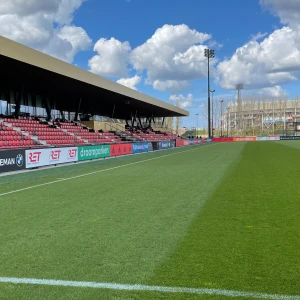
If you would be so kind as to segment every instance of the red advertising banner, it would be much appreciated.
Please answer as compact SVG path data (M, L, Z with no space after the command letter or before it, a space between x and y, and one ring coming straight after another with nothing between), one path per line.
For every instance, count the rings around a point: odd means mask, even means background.
M130 143L131 144L127 143L129 144L116 144L110 145L110 156L117 156L121 155L132 154L132 144Z
M180 147L184 146L184 140L180 139L176 139L176 147Z
M234 141L240 142L249 141L256 141L256 137L253 137L249 136L247 137L238 137L234 138Z
M226 138L213 138L212 141L215 142L233 142L234 140L234 138L230 137Z
M190 144L189 140L184 140L183 143L184 147L185 146L191 145Z
M198 144L198 139L195 139L194 142L195 145Z

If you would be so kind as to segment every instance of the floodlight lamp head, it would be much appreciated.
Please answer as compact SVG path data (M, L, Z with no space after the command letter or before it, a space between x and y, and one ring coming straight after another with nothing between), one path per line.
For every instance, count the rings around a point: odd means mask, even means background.
M244 88L243 85L244 84L237 84L236 86L236 90L240 90Z

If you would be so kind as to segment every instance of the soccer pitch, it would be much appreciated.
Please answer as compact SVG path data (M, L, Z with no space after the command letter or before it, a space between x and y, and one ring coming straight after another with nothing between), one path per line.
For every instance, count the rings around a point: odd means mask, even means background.
M262 142L209 144L109 159L0 177L0 299L52 299L191 299L271 299L300 300L300 261L299 257L300 241L300 190L298 185L300 170L300 142L294 141Z

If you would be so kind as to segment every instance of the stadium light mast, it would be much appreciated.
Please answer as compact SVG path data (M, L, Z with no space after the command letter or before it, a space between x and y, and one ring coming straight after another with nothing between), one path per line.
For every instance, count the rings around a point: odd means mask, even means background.
M215 51L210 49L205 49L204 52L204 56L207 58L208 62L208 138L211 138L211 124L210 107L210 59L215 57Z
M199 113L198 113L196 115L195 113L197 120L197 124L195 137L196 136L198 135L198 123L199 117Z
M214 99L213 97L215 90L210 90L211 94L211 104L212 110L211 108L212 112L211 120L212 128L212 139L214 136Z

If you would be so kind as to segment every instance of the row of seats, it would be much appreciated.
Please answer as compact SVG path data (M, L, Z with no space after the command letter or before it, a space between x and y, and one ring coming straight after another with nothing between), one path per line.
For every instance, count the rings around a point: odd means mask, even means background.
M35 143L33 140L29 140L11 141L4 141L0 140L0 148L14 147L19 148L24 147L37 146L38 144L39 143Z
M31 139L31 137L26 135L23 135L21 131L17 131L12 128L11 126L7 126L4 122L0 122L0 148L15 148L30 147L39 145L39 142L35 140Z
M121 139L113 133L107 132L109 131L104 131L103 133L95 132L91 132L87 129L83 127L80 123L68 122L65 122L61 123L56 123L56 125L60 127L62 129L72 133L78 137L82 139L87 140L88 143L99 144L105 143L116 142L121 141Z

